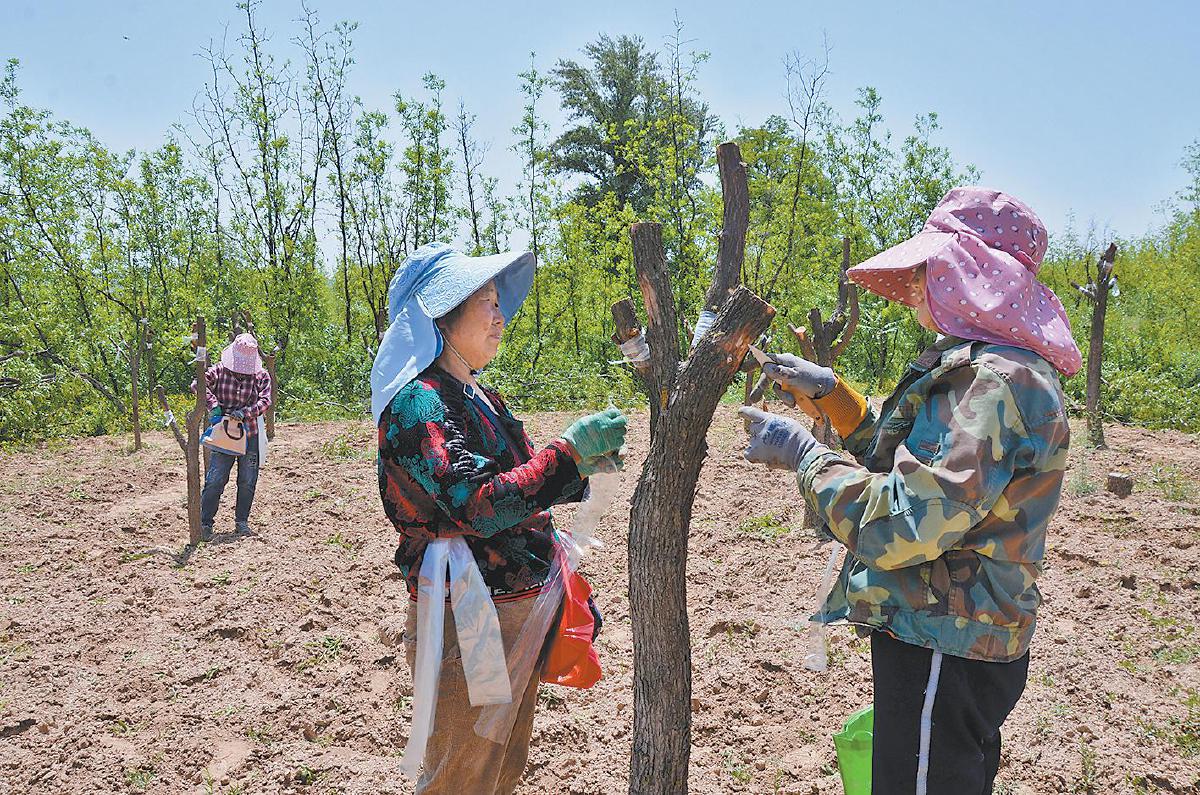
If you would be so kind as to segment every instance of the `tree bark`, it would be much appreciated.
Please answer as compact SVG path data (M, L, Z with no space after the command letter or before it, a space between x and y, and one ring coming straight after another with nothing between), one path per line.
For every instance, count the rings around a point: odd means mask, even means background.
M275 434L275 411L279 393L279 386L276 371L276 356L280 349L278 345L264 357L264 365L269 375L271 383L271 400L266 412L265 427L268 441L273 441Z
M707 451L706 436L715 409L728 384L733 380L750 344L768 327L775 311L743 287L738 289L719 314L708 342L699 345L678 374L651 438L651 447L631 504L629 544L630 612L633 619L634 665L634 722L630 793L686 793L690 743L691 659L686 597L687 541L698 476Z
M187 451L187 441L180 429L178 423L171 410L163 387L159 384L155 390L168 424L171 429L175 439L180 448L186 455Z
M1105 448L1102 402L1102 373L1103 345L1108 296L1111 288L1117 246L1112 242L1098 261L1096 280L1091 284L1090 297L1093 311L1089 342L1087 369L1086 411L1089 444L1096 448Z
M200 438L208 412L207 403L207 385L205 374L207 359L207 340L205 318L199 315L193 325L193 337L196 354L194 361L194 375L196 383L196 402L194 408L187 415L187 440L186 457L189 529L189 544L195 546L202 540L201 527L200 500L201 493Z
M134 442L134 451L140 451L142 446L139 398L139 387L141 360L148 336L148 321L143 317L137 324L130 359L131 397L131 408Z
M723 213L723 224L718 243L717 265L713 280L705 299L705 309L714 312L724 303L728 295L740 282L744 260L745 242L749 221L749 206L748 185L745 166L740 157L740 150L736 143L726 142L717 146L717 158L724 202Z
M677 311L662 247L659 224L636 224L631 227L635 265L647 315L646 336L651 359L635 370L649 397L651 416L650 449L631 503L629 543L630 608L634 646L634 721L629 785L631 794L676 795L687 792L691 718L691 659L686 594L687 539L698 476L707 451L706 435L719 400L736 375L750 345L769 326L775 310L744 287L738 287L748 213L745 173L736 144L718 147L726 207L717 267L704 307L718 314L712 328L681 366ZM618 343L636 336L640 331L631 301L627 299L613 306Z

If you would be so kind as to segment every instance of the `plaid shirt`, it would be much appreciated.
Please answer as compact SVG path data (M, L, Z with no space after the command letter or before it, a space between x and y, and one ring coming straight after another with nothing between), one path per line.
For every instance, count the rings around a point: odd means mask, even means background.
M207 369L205 376L208 387L207 404L210 410L220 406L224 415L240 408L246 418L251 420L264 414L272 401L272 388L269 374L263 371L253 375L242 375L228 370L220 363ZM245 422L246 432L249 438L255 438L258 432L257 422ZM194 393L197 384L193 381L191 389Z

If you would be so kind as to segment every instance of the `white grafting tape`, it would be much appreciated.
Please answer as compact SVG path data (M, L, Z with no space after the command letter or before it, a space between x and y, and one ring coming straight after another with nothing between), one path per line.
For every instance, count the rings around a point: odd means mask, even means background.
M626 358L619 360L611 361L610 364L635 364L644 362L649 360L650 356L650 350L643 334L639 333L637 336L617 345Z
M716 313L703 309L700 313L695 325L693 337L689 346L694 349L699 341L711 328L716 318Z

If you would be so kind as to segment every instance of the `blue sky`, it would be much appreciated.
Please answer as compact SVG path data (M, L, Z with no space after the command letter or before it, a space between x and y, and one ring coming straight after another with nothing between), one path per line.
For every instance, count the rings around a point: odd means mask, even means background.
M832 47L828 100L845 119L854 115L855 88L872 84L882 96L887 124L901 137L919 112L937 111L942 125L938 140L983 172L982 183L1016 194L1037 209L1053 233L1062 231L1072 209L1081 228L1091 221L1125 235L1139 234L1162 220L1156 209L1185 183L1179 163L1186 144L1200 136L1200 4L1183 2L813 3L786 0L741 4L631 2L423 3L310 0L326 24L342 18L359 21L351 88L369 107L391 109L393 92L417 93L422 73L433 70L446 80L448 105L462 98L479 118L478 133L492 145L486 169L511 185L520 167L507 149L521 106L517 77L534 50L543 70L563 57L577 57L583 45L600 33L637 33L653 46L664 44L677 10L695 47L712 54L700 73L700 89L729 131L785 111L783 57L791 51L819 56L825 35ZM201 0L155 2L3 0L0 57L19 57L25 100L89 128L111 147L140 149L159 145L172 123L183 122L207 74L198 52L227 29L236 37L240 20L233 2ZM259 17L281 51L297 30L298 0L265 0ZM562 120L555 108L547 108L551 122Z

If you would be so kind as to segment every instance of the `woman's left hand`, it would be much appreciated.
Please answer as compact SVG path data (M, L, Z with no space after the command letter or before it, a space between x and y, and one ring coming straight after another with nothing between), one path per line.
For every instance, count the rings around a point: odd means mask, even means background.
M625 460L625 449L623 445L618 451L605 455L596 456L580 461L578 467L581 477L588 477L598 473L603 474L623 471Z
M743 456L748 462L766 464L769 468L796 471L805 456L820 445L808 430L799 422L784 416L765 412L752 406L743 406L738 413L747 420L749 440Z

